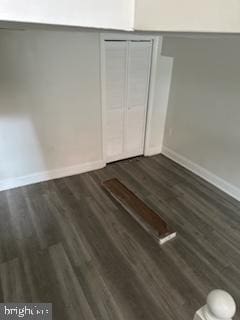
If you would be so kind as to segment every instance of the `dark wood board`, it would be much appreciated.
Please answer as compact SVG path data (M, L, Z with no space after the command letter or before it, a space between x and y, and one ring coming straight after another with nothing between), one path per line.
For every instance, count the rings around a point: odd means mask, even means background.
M134 218L150 233L159 240L160 244L161 244L175 237L177 235L158 214L149 207L139 198L130 190L122 183L116 178L112 178L103 182L103 186Z

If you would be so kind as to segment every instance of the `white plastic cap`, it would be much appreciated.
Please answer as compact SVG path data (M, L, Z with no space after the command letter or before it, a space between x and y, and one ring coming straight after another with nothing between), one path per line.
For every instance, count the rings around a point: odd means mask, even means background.
M207 312L210 317L223 320L228 320L232 319L236 312L236 304L232 296L228 293L226 291L217 289L210 292L207 298Z

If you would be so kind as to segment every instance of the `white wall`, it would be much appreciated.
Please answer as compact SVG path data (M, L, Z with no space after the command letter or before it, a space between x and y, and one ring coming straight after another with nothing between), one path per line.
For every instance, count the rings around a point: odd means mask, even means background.
M139 30L166 31L187 31L210 32L240 32L240 4L239 0L230 0L226 1L222 0L203 0L199 1L187 0L136 0L135 19L135 24L134 29Z
M0 21L11 22L48 24L59 25L98 28L102 28L119 30L168 31L186 31L209 32L240 32L240 5L239 0L203 0L199 1L185 0L103 0L89 0L87 1L79 0L0 0Z
M154 89L153 107L153 111L151 116L150 137L149 150L148 155L152 155L156 154L161 153L162 149L164 134L164 128L168 105L169 93L171 84L172 70L174 59L171 57L163 56L161 52L161 48L159 48L156 70L151 70L155 73L155 80L153 85Z
M240 172L239 168L240 160L240 65L239 61L240 53L240 36L226 38L183 38L165 37L163 43L163 54L174 57L174 62L165 133L164 142L167 152L181 162L234 196L240 199Z
M6 31L0 30L0 189L15 185L42 180L48 177L66 175L101 166L102 153L101 146L101 126L100 77L99 34L95 33L46 31Z
M60 25L85 27L129 30L133 30L134 8L134 0L89 0L85 1L79 0L38 0L34 1L30 0L0 0L0 21L9 21L26 22L52 24Z
M102 122L101 99L100 64L100 32L27 30L23 31L9 30L0 30L0 190L58 177L65 176L99 168L105 165L102 153ZM162 104L166 108L164 85L161 91L161 82L166 83L168 67L163 62L160 52L161 46L158 55L160 73L157 73L152 119L150 123L150 143L153 153L160 152L160 149L163 127L159 128L155 118L160 116Z

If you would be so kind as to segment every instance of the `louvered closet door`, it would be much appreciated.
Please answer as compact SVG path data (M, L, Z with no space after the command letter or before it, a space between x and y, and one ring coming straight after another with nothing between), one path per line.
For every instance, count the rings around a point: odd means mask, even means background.
M126 77L127 41L105 41L105 48L106 82L106 106L107 110L106 119L106 146L107 160L112 161L120 159L124 151L124 123L126 104Z
M106 103L107 107L106 122L106 153L107 162L115 161L125 158L143 154L148 93L150 67L152 42L148 41L138 42L140 41L105 41L105 59Z
M125 152L130 156L135 156L143 154L145 132L146 114L148 98L149 78L151 58L152 41L141 42L131 41L130 40L128 50L128 74L127 107L127 111L125 121Z

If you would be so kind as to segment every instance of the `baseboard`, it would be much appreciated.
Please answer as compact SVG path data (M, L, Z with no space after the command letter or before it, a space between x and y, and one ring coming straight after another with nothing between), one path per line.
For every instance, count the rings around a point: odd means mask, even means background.
M151 147L145 151L144 156L151 156L156 155L161 153L162 149L162 147L160 146L156 147Z
M181 155L170 149L164 146L163 146L162 150L162 154L181 165L202 178L207 181L234 198L240 201L240 189L231 184L223 179L202 167Z
M11 189L27 185L45 181L64 177L79 174L90 171L95 170L102 168L106 165L105 161L101 160L93 162L91 162L74 166L58 169L36 173L29 175L14 178L10 179L7 179L0 181L0 191Z

